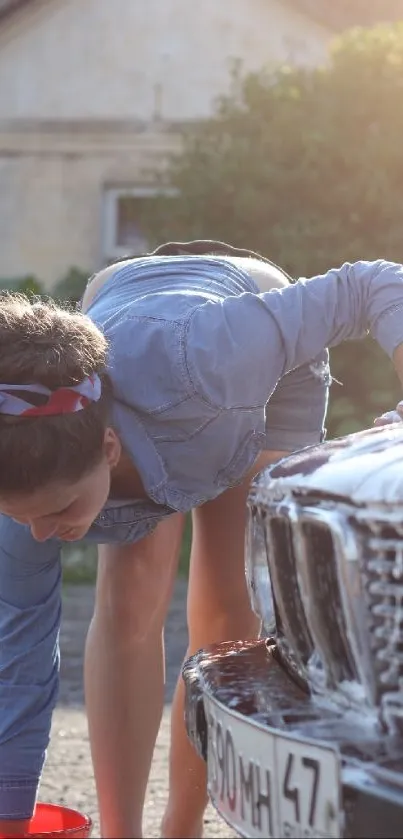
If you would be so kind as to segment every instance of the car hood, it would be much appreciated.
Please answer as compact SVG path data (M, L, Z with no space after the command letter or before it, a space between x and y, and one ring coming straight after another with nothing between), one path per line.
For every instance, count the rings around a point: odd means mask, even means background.
M337 496L359 505L363 505L371 503L384 505L395 504L403 504L403 421L391 425L370 429L307 448L289 456L261 473L254 482L256 490L285 491L308 494L315 493Z

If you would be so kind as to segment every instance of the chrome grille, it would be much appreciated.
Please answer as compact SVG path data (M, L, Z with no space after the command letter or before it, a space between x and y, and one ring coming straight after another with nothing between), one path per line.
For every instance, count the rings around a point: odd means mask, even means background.
M367 520L364 525L360 521L358 526L364 537L365 549L360 557L360 566L368 605L370 642L376 679L377 693L386 717L403 719L403 527L397 523L386 525L375 520Z
M304 669L313 651L313 644L308 627L299 588L291 523L286 517L270 516L267 520L266 534L267 542L267 552L276 607L278 630L285 642L289 644L289 654L293 653L300 668ZM281 557L281 561L276 561L276 557Z
M267 554L275 604L278 644L283 655L309 684L313 690L328 693L343 702L378 712L389 727L398 720L403 724L403 526L386 518L380 522L379 507L372 515L370 510L359 510L349 503L328 499L296 498L291 495L280 498L266 489L254 499L254 505L264 514Z
M316 521L301 521L301 529L304 541L305 565L309 576L307 597L314 597L315 613L309 622L316 625L311 627L322 658L328 665L328 675L333 686L344 680L351 680L357 676L349 645L338 578L334 539L329 525Z
M324 682L333 689L342 681L358 678L349 643L338 574L334 533L328 523L315 517L316 510L282 506L280 516L278 507L272 514L269 508L266 517L267 551L277 616L277 625L279 645L292 665L297 665L300 672L308 681L315 677L316 685Z

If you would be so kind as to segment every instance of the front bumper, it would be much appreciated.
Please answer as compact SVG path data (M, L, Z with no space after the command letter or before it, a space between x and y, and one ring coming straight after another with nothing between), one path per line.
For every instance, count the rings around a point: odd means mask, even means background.
M185 665L183 673L186 689L186 726L191 741L205 761L211 754L211 727L206 718L206 710L213 702L223 718L243 728L243 742L249 750L249 773L252 764L260 770L263 761L254 758L267 742L267 737L293 743L297 740L310 744L307 751L311 754L330 752L332 766L339 765L337 785L339 789L337 800L331 792L332 801L338 800L337 824L329 821L329 831L306 826L300 830L284 822L262 818L262 806L267 804L267 796L260 795L255 807L250 795L252 775L248 775L248 787L245 781L245 763L241 770L243 777L243 799L240 806L235 806L235 791L227 794L224 788L230 782L222 776L213 796L210 777L209 793L214 805L227 822L244 837L268 836L275 828L282 836L305 837L325 836L360 837L403 837L403 738L390 736L381 731L369 711L358 712L314 701L308 693L290 677L282 665L275 644L271 640L220 644L198 652ZM281 767L274 757L274 777L277 788ZM287 782L286 797L290 799L297 794L294 787ZM299 792L302 806L308 789L302 784ZM251 805L248 817L244 808ZM233 768L231 784L235 785ZM219 765L225 760L219 756Z

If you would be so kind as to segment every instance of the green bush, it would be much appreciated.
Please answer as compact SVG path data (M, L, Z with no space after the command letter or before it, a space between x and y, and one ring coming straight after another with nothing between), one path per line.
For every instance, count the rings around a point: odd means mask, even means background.
M13 291L30 295L37 295L41 296L43 293L43 286L34 275L25 275L27 276L12 278L4 278L0 279L0 290L5 291Z
M67 301L73 303L78 303L85 289L90 273L72 266L67 272L56 284L53 288L51 293L46 291L44 284L41 280L33 275L28 275L20 277L8 278L0 278L0 290L5 291L15 291L29 295L51 297L60 301Z
M79 302L83 294L89 278L91 274L76 267L72 267L61 279L52 290L52 296L56 299L62 301L67 301L74 304Z
M179 190L177 199L165 205L165 221L160 209L157 215L159 238L217 238L264 253L296 277L317 274L348 261L383 258L403 262L403 159L402 148L403 108L403 24L347 32L334 46L327 66L309 70L284 67L247 76L234 75L231 95L221 99L212 118L183 132L183 146L166 171L166 181ZM372 340L348 343L332 352L333 374L343 382L343 389L333 386L328 421L330 436L371 425L374 415L394 404L400 393L392 367Z

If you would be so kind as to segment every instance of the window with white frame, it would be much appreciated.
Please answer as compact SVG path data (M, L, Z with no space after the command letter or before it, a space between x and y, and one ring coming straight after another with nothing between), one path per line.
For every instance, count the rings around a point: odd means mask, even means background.
M151 186L142 186L140 187L117 187L105 188L103 196L103 216L102 259L104 264L129 255L135 255L148 252L151 246L147 232L147 218L150 218L157 198L161 196L174 198L178 191L171 189L162 190Z

